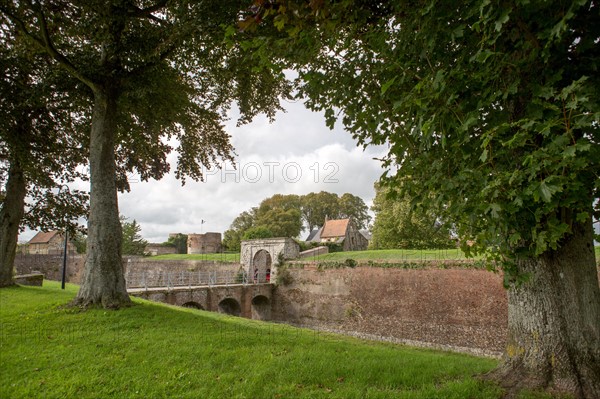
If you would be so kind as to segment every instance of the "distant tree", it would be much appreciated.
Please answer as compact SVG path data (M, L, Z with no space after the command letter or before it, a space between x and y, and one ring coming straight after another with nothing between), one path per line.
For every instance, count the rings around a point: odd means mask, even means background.
M254 226L256 216L257 208L252 208L251 210L243 212L235 218L231 225L229 230L225 231L223 241L223 245L230 251L236 251L240 250L241 242L246 231Z
M76 250L78 254L85 254L87 249L87 235L84 233L79 231L77 232L76 232L72 239L72 241L75 246Z
M256 226L265 228L271 232L274 237L296 237L300 234L302 227L301 213L298 209L292 208L286 210L282 208L273 208L263 213L259 212L255 221Z
M352 218L358 229L366 229L372 217L368 213L369 209L363 200L359 197L346 192L338 200L341 218Z
M277 208L285 210L294 209L300 209L302 205L303 196L296 195L292 194L288 195L276 194L262 201L258 207L257 211L257 215L263 214L269 211L269 210Z
M175 247L178 254L186 254L187 252L187 243L188 237L186 234L178 233L173 236L170 236L165 244Z
M302 217L310 231L319 226L322 226L326 217L330 219L337 219L341 215L340 208L339 198L337 194L322 191L318 193L310 193L302 197Z
M375 219L372 229L372 239L370 245L372 249L417 248L447 248L456 247L456 243L452 240L450 228L442 222L441 218L430 209L413 205L411 199L407 196L401 196L390 188L376 184L376 194L372 209L375 213Z
M370 219L367 207L362 199L349 193L344 194L340 199L337 194L323 191L317 193L311 193L301 196L276 194L262 201L258 207L253 208L249 211L242 212L233 222L229 230L225 231L223 243L230 250L239 250L241 241L246 231L254 227L265 227L276 237L298 237L303 228L303 219L310 229L322 225L326 217L333 219L344 217L352 217L360 228L364 228Z
M123 233L122 244L122 255L145 255L145 249L148 243L141 235L141 226L137 223L135 219L130 223L125 216L120 216L121 228Z
M222 244L225 250L231 252L240 251L241 245L242 235L238 232L232 229L229 229L224 232Z
M256 226L258 227L253 227L247 230L244 234L242 238L243 238L243 240L260 239L269 238L275 237L274 236L273 232L268 229L267 227L263 226Z

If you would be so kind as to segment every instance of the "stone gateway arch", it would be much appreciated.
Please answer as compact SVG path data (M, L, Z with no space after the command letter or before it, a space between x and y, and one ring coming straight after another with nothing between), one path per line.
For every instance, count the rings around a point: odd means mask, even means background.
M270 239L258 239L242 241L240 261L242 266L247 273L249 280L258 283L266 283L275 282L277 275L277 270L280 260L296 259L299 255L299 246L292 238L272 238Z

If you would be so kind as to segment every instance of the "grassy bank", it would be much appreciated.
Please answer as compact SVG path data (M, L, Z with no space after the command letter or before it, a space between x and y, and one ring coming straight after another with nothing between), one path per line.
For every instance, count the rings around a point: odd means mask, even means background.
M451 249L435 250L437 249L420 250L390 249L392 250L370 250L360 251L334 252L314 257L305 258L311 260L313 259L323 261L342 261L346 259L353 259L357 261L395 261L399 262L406 261L437 260L462 260L466 259L463 252L459 249Z
M91 398L280 398L303 397L352 398L500 398L502 392L496 387L471 377L495 367L496 361L463 355L411 348L389 344L368 342L340 336L152 303L136 299L134 307L117 311L94 310L82 311L61 307L76 293L76 286L69 285L66 291L61 291L57 283L45 282L45 288L21 287L0 290L1 333L0 338L0 398L72 397Z
M392 249L390 250L376 250L337 252L306 258L304 260L315 261L343 261L347 259L353 259L359 262L364 262L371 261L375 262L382 261L391 262L451 260L465 260L466 258L460 249L451 249L435 250L437 249L422 250ZM155 256L147 259L156 260L197 260L227 262L239 262L240 258L240 253L226 253L222 254L175 254ZM600 246L595 246L596 261L600 263Z

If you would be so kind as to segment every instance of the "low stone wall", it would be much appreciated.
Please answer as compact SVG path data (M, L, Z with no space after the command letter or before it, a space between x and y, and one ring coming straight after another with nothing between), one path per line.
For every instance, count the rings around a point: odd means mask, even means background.
M300 252L299 257L301 258L305 258L316 257L320 255L328 254L330 249L326 246L319 246L314 248L313 248Z
M61 281L62 277L63 255L24 254L17 254L15 258L15 275L22 275L40 273L44 275L44 278L48 280ZM85 260L85 256L70 253L67 257L66 281L72 283L79 284L81 281Z
M278 285L273 300L273 320L309 327L398 342L421 343L425 346L456 349L478 354L497 355L504 349L507 335L507 298L500 275L483 270L463 269L434 269L412 270L370 267L323 270L289 269L293 282L287 286Z
M28 286L43 286L44 275L40 273L31 273L33 274L17 275L14 278L16 284Z

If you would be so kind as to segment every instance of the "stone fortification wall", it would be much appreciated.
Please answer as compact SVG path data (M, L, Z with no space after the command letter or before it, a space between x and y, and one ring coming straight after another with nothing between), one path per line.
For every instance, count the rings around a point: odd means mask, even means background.
M219 253L222 251L222 242L221 233L208 232L204 234L188 234L187 249L187 254Z
M17 254L15 258L15 274L19 275L23 274L42 273L45 279L51 280L60 281L62 277L63 255L29 254ZM81 282L85 260L84 256L76 254L69 254L67 257L67 262L66 281L78 284Z
M241 268L239 263L220 263L216 261L190 260L152 260L152 258L132 258L124 259L124 265L125 273L155 273L178 272L193 272L232 271L237 271Z
M366 267L320 270L289 269L293 282L287 286L280 284L275 291L272 314L273 320L315 328L343 332L360 336L441 348L451 348L479 354L498 355L505 346L507 334L507 297L502 285L502 276L484 270L462 269L436 269L414 270Z
M130 273L147 273L150 277L154 274L170 272L193 272L198 271L202 272L223 271L237 271L241 268L239 263L221 263L214 261L163 260L156 261L151 258L139 257L123 257L123 265L125 274ZM39 272L43 274L45 279L59 281L61 280L62 272L62 264L63 260L62 256L52 255L25 255L17 254L15 261L15 274L29 274ZM66 281L75 284L80 284L83 273L85 261L84 255L69 255L67 258L67 268Z

